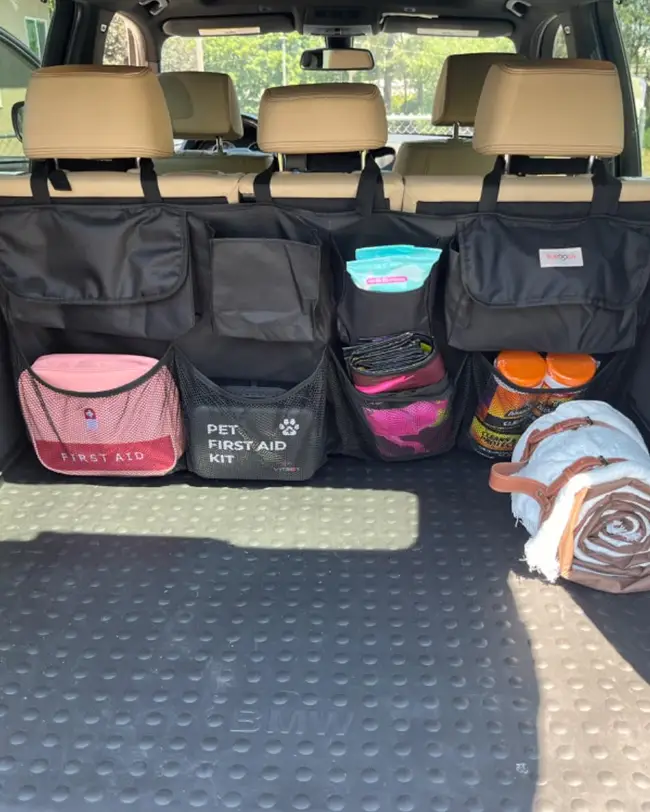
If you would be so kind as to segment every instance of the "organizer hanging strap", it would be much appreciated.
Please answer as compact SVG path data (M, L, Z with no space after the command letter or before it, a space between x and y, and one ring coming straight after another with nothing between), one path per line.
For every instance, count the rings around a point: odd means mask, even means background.
M144 158L140 160L140 176L141 184L145 201L151 203L162 203L163 201L159 188L158 179L152 159L148 158Z
M590 210L590 214L595 215L616 215L622 188L622 184L620 180L612 175L608 170L604 162L597 159L594 163L592 172L593 196Z
M505 160L503 156L498 156L495 162L493 169L484 177L480 199L478 205L478 212L493 212L496 210L499 194L501 179L505 171Z
M68 192L72 191L71 185L67 176L61 169L57 168L55 161L51 159L40 161L34 161L32 167L30 179L30 185L34 201L38 203L47 203L51 202L49 186L51 184L53 189L57 191L64 191Z
M273 200L270 187L272 177L279 169L278 157L274 157L271 164L254 178L253 186L255 199L256 203L272 204Z
M365 166L359 176L359 180L356 198L356 209L359 214L366 216L371 214L375 211L385 211L389 210L389 205L385 195L382 173L380 168L372 155L368 154L366 160Z
M556 159L532 158L525 156L513 156L510 160L510 172L514 175L553 175L572 176L584 174L588 171L588 160L580 158ZM592 181L594 190L590 211L591 215L616 215L622 186L620 180L611 175L602 161L596 159L591 170ZM494 212L497 206L501 181L505 171L506 164L503 155L496 159L494 167L484 178L481 195L478 207L478 212Z

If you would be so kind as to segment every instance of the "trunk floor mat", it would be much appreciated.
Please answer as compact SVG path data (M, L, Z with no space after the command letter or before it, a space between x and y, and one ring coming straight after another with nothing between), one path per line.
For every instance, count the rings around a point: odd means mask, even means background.
M108 810L133 809L349 812L650 812L650 595L612 596L570 586L550 586L528 576L520 558L526 532L513 526L508 499L488 491L486 462L458 452L426 463L388 466L336 460L309 487L212 488L180 476L169 485L88 483L46 475L28 457L7 473L0 498L0 810ZM324 549L261 549L268 544Z

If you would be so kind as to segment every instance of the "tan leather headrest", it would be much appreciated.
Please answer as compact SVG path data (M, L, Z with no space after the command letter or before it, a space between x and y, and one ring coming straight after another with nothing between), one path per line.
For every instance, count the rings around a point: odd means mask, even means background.
M26 156L31 159L62 158L90 159L165 157L174 154L171 122L162 90L156 76L147 68L122 66L59 66L39 69L32 73L26 96L23 146Z
M171 117L174 136L178 138L214 138L219 137L229 140L239 140L243 135L243 125L238 100L233 82L228 74L204 72L188 72L162 73L159 78L167 103Z
M329 84L321 84L270 88L265 91L260 102L258 125L258 144L263 151L287 154L312 154L361 151L385 146L388 137L386 111L382 96L375 85L353 83Z
M445 126L459 125L464 126L473 126L482 89L489 70L493 65L506 61L523 60L525 57L506 53L471 53L452 55L446 58L436 89L432 120L434 124Z
M504 63L493 66L488 73L477 111L473 141L474 149L485 155L515 154L548 157L616 156L622 152L624 141L623 102L618 74L614 64L599 61L556 59L527 63Z

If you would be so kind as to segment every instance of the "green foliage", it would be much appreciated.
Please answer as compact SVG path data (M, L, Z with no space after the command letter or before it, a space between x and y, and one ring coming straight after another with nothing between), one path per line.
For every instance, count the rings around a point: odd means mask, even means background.
M124 18L117 13L112 19L107 32L104 48L103 64L108 65L128 65L129 60L128 53L128 34Z
M617 14L632 74L646 79L650 78L650 0L625 0L617 6Z
M219 71L230 74L235 82L243 111L256 113L262 92L267 87L285 84L299 84L338 81L374 82L381 88L389 113L430 116L435 89L444 60L449 54L482 51L514 51L513 43L510 39L478 38L428 37L403 34L386 34L358 39L357 46L369 48L375 56L376 68L370 72L331 73L302 71L299 64L301 51L309 48L322 47L323 41L319 38L292 33L248 36L205 37L200 39L172 37L165 42L162 53L162 71L199 70ZM623 0L617 7L618 18L632 75L650 82L650 0ZM113 64L127 64L126 32L116 16L109 29L106 44L106 62ZM566 43L562 34L555 43L554 56L566 56ZM645 97L646 120L650 120L650 92Z
M430 115L433 107L433 95L445 57L454 53L481 51L513 51L512 41L505 39L487 39L426 37L403 34L382 35L360 39L357 44L370 49L375 56L376 66L372 72L311 72L300 69L300 54L307 48L322 47L323 41L319 38L292 33L249 36L205 37L200 40L172 37L165 42L162 54L162 70L197 70L217 71L230 74L237 89L242 111L256 113L263 90L267 87L288 84L307 84L329 82L359 81L376 83L383 92L389 112Z

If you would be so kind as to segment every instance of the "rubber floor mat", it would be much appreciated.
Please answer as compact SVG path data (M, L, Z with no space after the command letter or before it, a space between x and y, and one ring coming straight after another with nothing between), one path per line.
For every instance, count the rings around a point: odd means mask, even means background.
M486 486L487 464L469 455L457 454L420 464L371 467L342 461L329 465L325 487L344 490L352 506L346 531L360 549L321 551L243 549L223 543L218 509L211 527L201 519L202 538L177 498L167 501L173 536L152 536L146 486L128 488L119 505L142 499L142 509L128 518L128 535L117 535L109 526L76 533L46 527L48 514L61 523L63 491L29 483L33 468L14 469L0 490L0 585L0 810L35 812L133 809L349 812L650 812L650 595L612 596L576 587L551 586L527 577L519 560L525 533L513 525L507 498L493 495ZM408 495L416 506L414 543L408 549L370 552L362 548L370 535L378 547L395 529L370 520L363 503L370 488L379 507L384 493ZM96 484L83 491L87 501L65 509L82 524L111 497L112 488ZM240 538L260 543L260 519L243 511ZM32 523L31 544L16 540L19 514ZM282 511L287 534L302 520L288 508ZM334 517L328 532L342 532ZM322 507L317 493L311 510Z
M390 487L391 478L380 467L358 463L325 466L316 478L305 484L236 483L232 485L210 482L189 474L149 479L106 479L67 477L45 471L30 453L19 466L8 473L0 495L0 513L5 537L28 541L45 532L158 536L214 537L238 547L276 549L402 549L414 545L418 535L419 510L417 493L405 488L402 473ZM453 473L441 460L436 472L447 480ZM412 470L406 481L421 475Z

